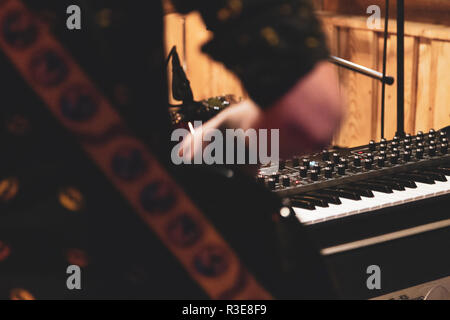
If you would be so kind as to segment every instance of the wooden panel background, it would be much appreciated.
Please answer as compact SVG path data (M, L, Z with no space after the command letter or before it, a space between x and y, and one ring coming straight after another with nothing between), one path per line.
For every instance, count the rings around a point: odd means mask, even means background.
M405 66L405 123L406 131L411 133L432 128L440 128L450 124L450 96L449 92L450 84L450 27L441 25L434 25L417 22L407 22L406 27L405 52L406 57ZM352 146L364 143L371 139L376 139L380 138L381 116L381 86L379 82L340 68L341 91L346 100L348 113L344 124L336 139L336 143L346 146ZM383 30L368 30L365 17L349 16L323 13L321 16L325 31L328 35L330 48L333 54L377 70L382 70ZM390 138L396 133L396 105L397 101L396 86L387 86L386 97L385 135ZM396 77L396 20L390 20L387 61L387 73Z
M405 96L406 130L411 133L432 128L440 128L450 124L450 26L427 22L407 21L405 46L406 60L406 91ZM168 49L174 44L178 46L180 55L184 58L187 66L187 73L190 78L196 100L223 94L234 94L239 97L247 97L238 79L221 64L213 61L201 52L200 47L211 35L206 29L197 12L185 16L186 33L183 38L183 18L176 13L166 14L166 45ZM377 81L349 71L336 68L341 81L341 92L346 102L347 110L346 119L334 142L343 146L354 146L366 143L369 139L380 139L381 87ZM377 70L381 70L383 39L382 30L371 30L367 28L365 16L347 15L340 12L321 12L320 16L329 41L329 45L332 53L341 57ZM417 12L426 3L440 4L437 14L423 15L423 21L441 22L450 11L450 0L407 0L412 6L411 12ZM394 136L396 123L396 86L388 86L386 93L386 137ZM345 12L342 8L353 8L346 11L363 10L366 0L320 0L316 1L322 8ZM396 21L391 19L390 24L388 47L388 74L396 77ZM352 6L339 7L335 4L340 1L344 5L351 2ZM370 0L372 4L384 2L380 0Z

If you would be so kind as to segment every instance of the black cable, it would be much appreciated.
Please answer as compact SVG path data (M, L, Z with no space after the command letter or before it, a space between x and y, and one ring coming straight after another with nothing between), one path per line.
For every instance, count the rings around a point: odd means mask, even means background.
M389 15L389 0L386 0L385 26L384 35L383 61L383 69L382 73L384 78L386 77L387 55L387 42L389 34L388 35ZM386 83L382 82L381 104L381 138L385 137L384 132L385 134L385 103Z

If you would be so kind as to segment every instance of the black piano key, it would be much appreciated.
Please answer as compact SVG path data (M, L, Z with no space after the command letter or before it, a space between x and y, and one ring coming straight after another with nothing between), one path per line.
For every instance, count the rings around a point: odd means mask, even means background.
M396 176L403 178L405 178L413 180L417 182L428 184L435 184L434 180L430 177L429 176L415 173L400 173Z
M315 192L309 192L311 193L307 193L306 195L321 199L331 204L340 205L341 203L341 202L338 196L323 194L322 194Z
M385 193L393 193L393 189L388 186L383 184L372 182L373 183L365 182L359 182L351 185L369 188L374 191Z
M373 192L370 189L362 187L351 186L347 185L342 185L344 186L340 186L340 189L347 190L345 191L355 192L361 196L371 198L375 197L374 196Z
M436 170L448 176L450 176L450 168L446 167L438 167Z
M323 207L329 207L328 202L322 199L311 196L303 195L297 195L292 197L294 198L292 199L301 200L302 200L310 202L316 206Z
M305 200L301 200L293 198L291 200L291 205L294 207L302 208L304 209L311 210L315 210L315 208L314 204L308 201Z
M437 172L432 171L434 170L430 170L426 169L428 170L420 171L421 174L425 174L429 176L436 181L446 182L447 180L446 176L444 174Z
M322 193L336 196L352 200L361 200L361 197L357 193L340 189L341 188L337 188L333 189L324 189L317 191L321 193Z
M370 182L374 182L380 184L384 184L394 190L403 191L405 190L405 188L402 183L387 180L383 179L374 179L369 181Z
M413 188L413 189L417 188L417 186L415 182L413 180L398 178L396 177L384 176L380 179L382 180L391 181L402 185L403 187L408 188Z

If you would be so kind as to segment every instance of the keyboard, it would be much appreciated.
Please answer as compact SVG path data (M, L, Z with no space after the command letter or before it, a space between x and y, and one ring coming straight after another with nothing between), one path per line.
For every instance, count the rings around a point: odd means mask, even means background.
M393 292L450 276L450 188L450 154L448 148L450 130L446 128L438 131L432 130L389 140L371 141L366 145L348 149L334 148L310 155L296 157L262 168L255 179L281 197L289 208L294 220L304 225L326 259L339 285L342 296L346 298L367 299L387 295ZM384 274L383 289L372 291L366 287L366 268L372 264L379 265Z

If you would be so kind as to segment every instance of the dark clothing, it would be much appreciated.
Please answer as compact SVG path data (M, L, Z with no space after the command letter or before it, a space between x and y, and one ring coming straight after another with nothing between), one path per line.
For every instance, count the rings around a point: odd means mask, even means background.
M0 147L0 299L9 299L15 289L24 289L37 298L208 298L151 231L130 208L128 204L45 107L4 55L0 53L1 78ZM168 150L170 125L167 110L167 93L162 38L163 30L161 2L157 1L74 1L58 0L30 1L25 2L36 15L50 24L51 30L117 109L135 135L141 138L164 163L170 154ZM327 54L322 37L307 0L275 1L250 0L244 1L194 1L179 0L178 7L184 12L199 8L215 38L205 46L205 51L241 76L251 96L264 107L268 107ZM278 257L277 236L269 213L277 209L277 199L262 202L251 182L245 179L232 186L221 175L201 174L191 168L170 169L209 216L211 220L262 284L277 297L306 297L308 293L320 298L320 293L310 288L323 273L306 267L304 276L294 276L298 271L284 270ZM65 270L70 263L83 266L83 290L67 291ZM72 32L66 28L66 8L73 4L80 5L82 12L82 30ZM307 265L320 262L312 247L304 246L298 250L308 259ZM288 288L289 280L305 285L305 291ZM225 198L224 205L212 206ZM305 240L299 225L296 230ZM245 185L246 193L238 191ZM243 211L249 216L239 216Z
M309 0L220 0L216 1L200 0L190 1L176 0L179 9L184 12L195 9L200 11L209 29L214 32L214 38L204 46L204 51L217 60L222 62L231 70L239 76L252 99L262 107L268 107L284 94L320 60L326 59L328 53L318 19L312 14L313 6Z

